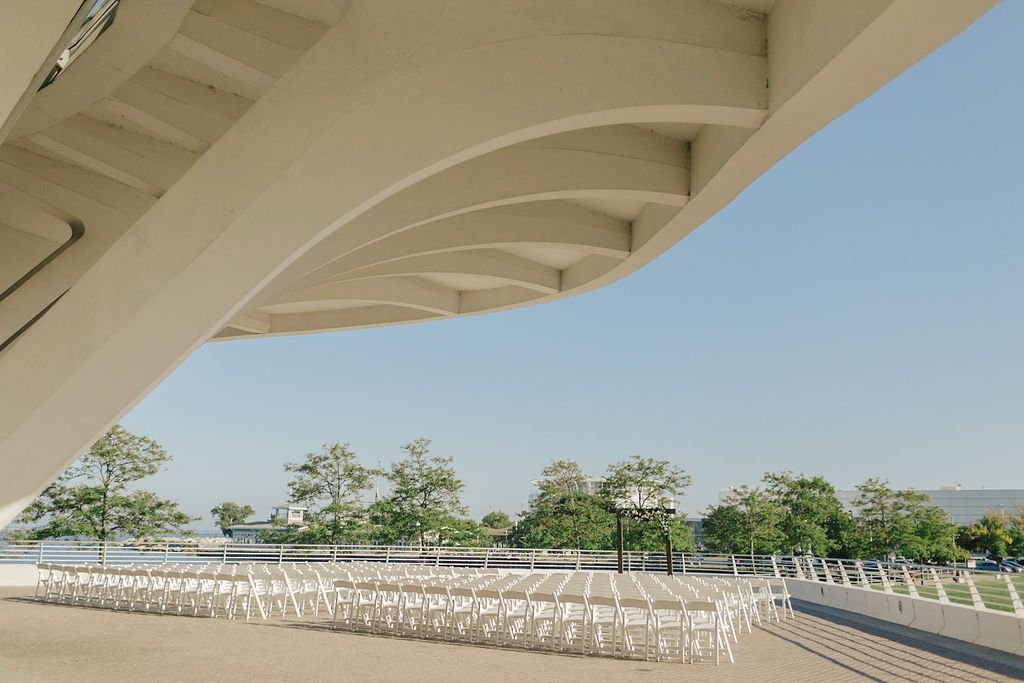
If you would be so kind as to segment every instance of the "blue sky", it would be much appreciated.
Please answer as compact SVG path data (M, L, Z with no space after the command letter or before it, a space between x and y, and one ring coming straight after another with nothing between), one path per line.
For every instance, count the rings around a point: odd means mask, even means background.
M748 188L739 198L652 264L615 285L567 300L499 314L373 330L205 345L122 420L126 427L158 439L175 459L149 486L198 515L225 499L250 503L262 514L287 497L284 464L331 440L348 441L367 465L399 458L399 446L421 435L433 439L435 453L452 456L467 489L463 498L476 518L492 509L520 511L541 468L555 458L573 458L595 475L633 452L671 460L691 473L695 482L681 505L688 513L705 509L725 486L756 482L764 471L788 469L825 476L842 489L876 475L902 487L930 488L959 481L966 487L1024 488L1024 173L1024 85L1019 65L1024 63L1024 2L1004 2L964 33L815 136Z

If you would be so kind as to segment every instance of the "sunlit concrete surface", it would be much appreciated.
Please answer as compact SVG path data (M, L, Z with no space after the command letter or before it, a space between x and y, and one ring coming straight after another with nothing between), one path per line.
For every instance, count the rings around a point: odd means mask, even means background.
M0 527L10 521L72 461L203 342L441 320L541 303L596 289L634 272L690 233L802 142L967 27L996 0L516 0L136 0L118 3L111 23L51 82L52 57L71 51L83 11L114 5L55 0L5 3L5 67L0 82L0 463Z
M921 637L908 630L895 630L867 620L852 620L830 612L798 608L797 619L754 631L737 645L735 665L662 663L536 653L327 631L324 625L288 622L248 623L211 619L153 615L34 603L26 589L0 588L0 682L77 681L387 681L587 681L591 683L634 681L999 681L1024 680L1024 666L1018 659L936 637Z

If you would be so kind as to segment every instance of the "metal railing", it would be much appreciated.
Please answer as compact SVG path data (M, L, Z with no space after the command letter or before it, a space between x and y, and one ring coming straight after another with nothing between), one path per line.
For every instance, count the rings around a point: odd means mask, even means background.
M213 541L168 540L162 541L110 542L86 541L0 541L0 564L107 564L112 565L180 563L190 564L260 562L279 564L289 562L361 562L403 563L450 567L544 571L616 571L617 552L593 550L393 546L254 544ZM812 557L675 553L672 562L676 573L791 578L897 593L944 603L955 603L1012 612L1024 617L1020 595L1024 592L1024 576L979 571L956 567ZM626 572L666 572L666 556L662 553L624 552L623 565Z
M614 571L617 567L617 552L596 550L344 545L255 544L209 541L156 541L116 542L47 540L43 541L0 541L0 563L98 563L115 565L134 564L236 562L334 562L357 561L422 564L490 569L570 570ZM737 556L708 554L673 553L673 565L676 573L788 576L796 576L792 560L756 555ZM643 552L624 552L623 561L625 571L666 572L665 553Z

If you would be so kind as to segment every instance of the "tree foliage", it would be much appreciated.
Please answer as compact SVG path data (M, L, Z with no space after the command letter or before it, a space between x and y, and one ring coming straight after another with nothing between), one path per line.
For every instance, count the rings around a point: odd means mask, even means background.
M666 533L659 524L651 524L648 520L624 519L623 538L624 550L653 553L665 551ZM671 540L673 552L693 552L695 548L693 529L686 523L685 517L678 515L670 518L667 524L667 533ZM615 544L613 540L609 549L614 548Z
M375 471L360 464L355 453L347 443L334 442L323 446L320 452L307 454L303 463L286 463L285 470L295 475L288 484L291 500L309 508L305 518L305 529L293 532L283 531L293 542L308 543L341 544L365 542L368 531L363 494L371 487Z
M732 491L720 505L710 507L704 521L704 534L716 549L730 553L777 554L788 543L785 528L785 508L774 496L762 489L743 486Z
M790 472L770 473L764 475L763 480L768 498L778 508L780 515L780 529L784 540L777 546L780 552L798 551L820 555L829 555L841 545L844 531L850 520L836 495L834 486L820 476L808 477L802 474L796 476Z
M249 505L243 505L229 501L225 501L211 509L211 514L215 522L225 535L227 535L227 529L232 526L244 523L255 511L253 507Z
M956 538L957 532L956 526L947 520L943 512L927 505L929 496L912 490L894 490L883 480L872 478L857 486L859 495L853 503L854 510L851 549L853 555L866 558L904 555L920 560L951 560L957 556Z
M417 540L420 545L457 545L456 540L465 538L466 522L462 518L466 511L460 501L460 495L465 486L457 476L450 457L431 456L429 439L419 438L402 446L405 458L394 463L386 474L391 486L390 494L371 506L371 517L378 540L392 543L400 539ZM483 540L476 534L477 540Z
M481 520L481 524L486 527L494 529L505 529L510 528L513 524L511 519L508 514L503 511L491 511L485 515Z
M530 509L522 515L521 519L509 536L509 544L516 547L594 549L609 549L614 547L615 519L604 499L588 493L585 486L586 478L579 464L570 460L557 460L543 469L537 484L539 492L532 501Z
M176 502L162 499L150 492L130 489L135 483L157 473L172 458L158 443L147 437L133 434L116 424L108 433L103 436L73 465L38 497L19 518L19 523L41 524L24 534L32 538L81 537L109 541L122 537L141 538L174 531L179 532L194 519L181 511Z
M603 494L615 509L626 518L639 522L653 523L664 538L669 535L676 511L670 507L678 496L682 496L692 482L692 478L682 469L667 461L633 455L626 460L609 466L602 488Z
M1015 516L1005 512L989 512L964 530L960 539L969 550L986 554L995 560L1000 561L1017 553L1024 552L1024 509Z
M689 483L689 477L669 463L635 456L629 460L612 467L612 472L597 494L587 491L585 474L579 464L570 460L558 460L545 467L536 483L539 491L509 537L509 544L516 547L558 548L609 550L616 548L616 507L624 510L624 547L629 550L656 551L664 548L666 535L670 536L676 549L684 551L693 549L693 532L682 517L673 516L663 504L683 492Z

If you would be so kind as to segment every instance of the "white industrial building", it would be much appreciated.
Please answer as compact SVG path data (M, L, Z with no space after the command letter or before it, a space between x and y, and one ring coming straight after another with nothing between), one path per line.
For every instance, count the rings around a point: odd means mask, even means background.
M959 484L934 490L914 489L918 493L925 494L929 497L928 505L940 508L948 514L950 521L960 525L972 524L985 514L991 512L1000 512L1014 514L1024 508L1024 489L963 489ZM836 492L837 496L847 510L853 511L853 502L861 495L855 490L841 490Z

